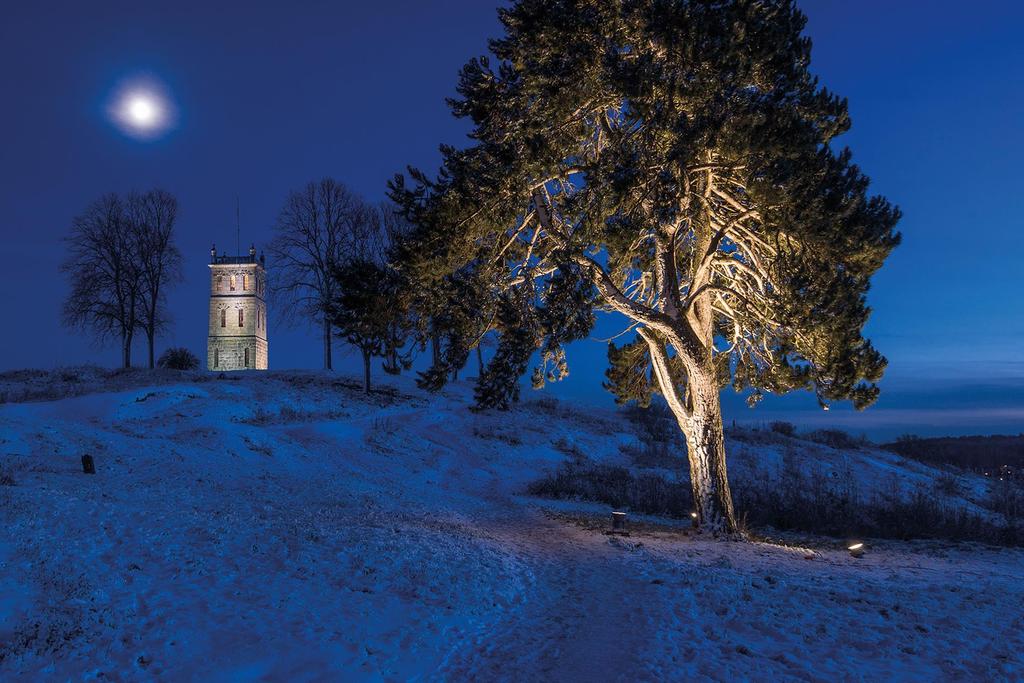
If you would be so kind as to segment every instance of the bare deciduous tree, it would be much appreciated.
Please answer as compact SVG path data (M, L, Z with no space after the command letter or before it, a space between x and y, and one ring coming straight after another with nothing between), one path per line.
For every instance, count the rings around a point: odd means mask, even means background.
M132 247L133 239L123 203L115 194L108 194L99 199L73 220L71 233L67 239L69 254L61 269L70 278L70 292L62 310L66 324L92 330L102 339L112 337L121 339L122 367L130 367L133 336L139 320L140 284L138 261Z
M177 213L177 200L170 194L161 190L153 190L146 193L130 195L127 204L131 228L137 245L141 304L139 316L139 326L146 335L148 347L148 367L154 368L154 346L156 333L164 328L169 321L165 306L165 291L167 286L181 280L181 254L173 240L173 229Z
M330 302L336 295L336 284L331 275L331 265L347 263L360 256L367 248L367 239L378 230L374 225L374 210L341 183L331 178L326 178L290 194L278 217L275 237L269 247L275 266L273 295L286 323L296 323L296 316L304 316L305 320L322 328L324 369L333 369L331 325L326 314Z

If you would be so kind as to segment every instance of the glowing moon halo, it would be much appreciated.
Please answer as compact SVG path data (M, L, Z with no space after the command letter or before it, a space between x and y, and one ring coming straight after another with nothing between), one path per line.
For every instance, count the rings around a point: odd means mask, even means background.
M137 80L130 83L125 83L113 93L108 110L111 121L127 136L142 140L158 138L174 123L174 108L163 87L151 80L141 81Z

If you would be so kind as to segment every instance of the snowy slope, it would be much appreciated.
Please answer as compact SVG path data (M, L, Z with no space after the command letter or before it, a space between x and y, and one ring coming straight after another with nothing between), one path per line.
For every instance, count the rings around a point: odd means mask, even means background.
M603 534L608 509L594 504L542 501L522 495L527 483L565 460L555 443L567 440L594 459L620 463L632 430L620 415L528 402L509 414L472 414L464 386L430 398L405 380L366 400L353 382L315 373L270 373L220 381L201 375L136 387L133 379L66 400L0 405L0 467L15 483L0 489L0 674L1 680L681 680L698 677L726 680L1018 679L1024 675L1024 552L961 545L880 543L859 561L825 542L813 550L752 543L724 543L691 536L675 521L646 520L627 539ZM811 455L825 467L850 467L869 484L934 476L885 453L822 450ZM730 443L735 476L762 476L789 447ZM78 459L86 452L95 456L98 474L84 476Z

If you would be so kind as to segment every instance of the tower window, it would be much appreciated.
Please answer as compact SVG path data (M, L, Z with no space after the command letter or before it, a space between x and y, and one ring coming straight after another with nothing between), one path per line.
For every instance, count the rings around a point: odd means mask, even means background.
M250 350L247 346L244 350L244 366L248 368L250 365Z
M236 282L235 275L231 275L230 278L230 291L235 291L236 287Z
M226 309L221 309L220 314L221 312L221 318L220 323L222 328L226 327Z
M239 308L238 313L238 324L239 328L244 326L244 310Z
M218 275L216 281L216 290L218 291L222 291L223 289L223 276Z
M213 362L214 368L218 368L219 366L219 349L214 349L214 357Z
M243 291L247 291L248 289L248 280L247 275L243 274L242 277L242 287Z

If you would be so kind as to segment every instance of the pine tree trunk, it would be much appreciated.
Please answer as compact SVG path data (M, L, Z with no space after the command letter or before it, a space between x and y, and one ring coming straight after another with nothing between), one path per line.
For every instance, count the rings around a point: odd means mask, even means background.
M148 354L148 366L150 370L155 368L154 354L155 336L155 330L147 330Z
M332 359L332 344L331 325L329 321L325 316L323 323L324 362L324 370L333 370Z
M484 367L482 352L481 348L478 344L476 348L476 353L478 364L478 377L483 377Z
M691 415L676 416L686 437L694 506L700 528L714 532L737 533L739 529L736 519L727 474L724 438L719 390L713 373L707 373L704 377L690 377L691 405Z
M365 393L369 394L371 389L371 357L368 351L364 350L363 352L364 370L364 387Z
M669 366L668 348L642 329L638 332L648 343L655 377L670 409L686 439L694 508L700 528L711 532L733 534L739 531L735 516L727 473L719 388L711 358L698 359L686 358L688 396L685 405L673 381Z
M433 365L436 367L440 365L441 358L440 345L440 336L438 332L434 331L431 336L432 356Z

